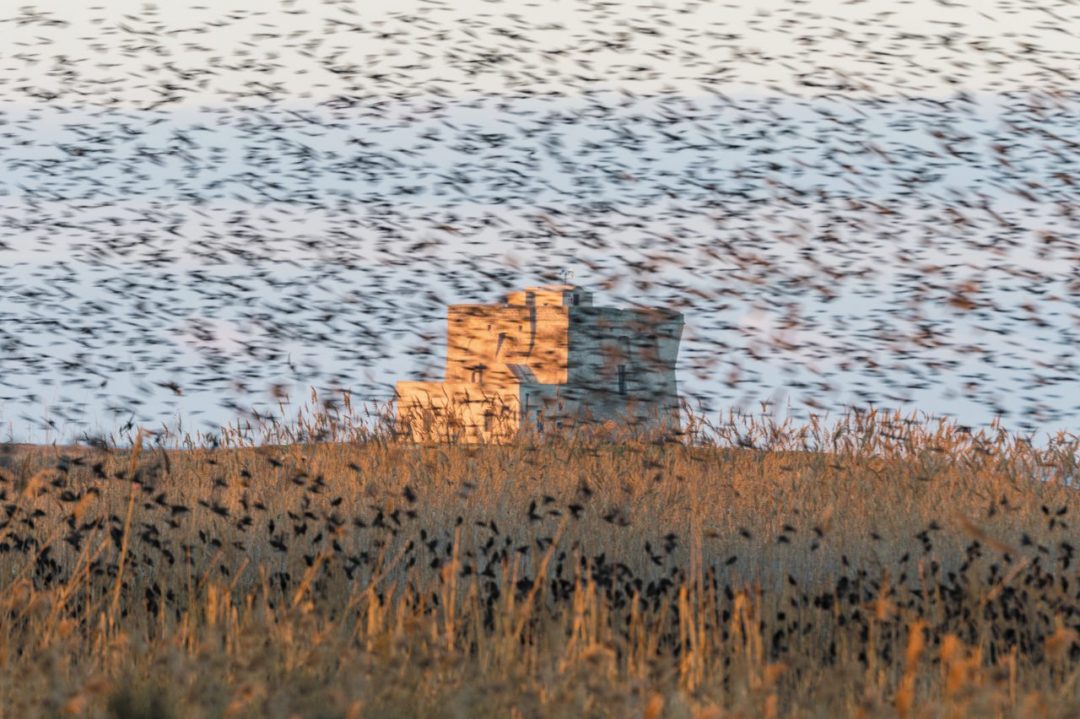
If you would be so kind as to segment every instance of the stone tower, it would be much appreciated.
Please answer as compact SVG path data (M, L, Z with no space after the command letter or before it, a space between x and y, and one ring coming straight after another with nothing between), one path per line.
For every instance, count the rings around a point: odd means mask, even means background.
M501 305L451 305L448 314L448 340L444 382L397 382L397 424L401 437L423 442L504 442L520 431L546 432L583 423L610 421L647 428L678 428L678 399L675 366L683 324L682 314L664 309L628 309L594 306L591 293L572 284L528 288L509 294Z

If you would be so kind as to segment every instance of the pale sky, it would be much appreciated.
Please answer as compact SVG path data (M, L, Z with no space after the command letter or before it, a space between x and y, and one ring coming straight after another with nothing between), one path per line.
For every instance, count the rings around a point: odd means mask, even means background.
M868 399L985 423L1000 409L1048 431L1080 420L1073 374L1080 253L1073 214L1080 140L1074 93L1080 79L1080 2L756 0L743 2L371 2L220 0L153 4L128 0L48 0L0 8L0 261L0 344L0 435L41 439L43 408L65 437L138 415L151 425L178 412L211 426L231 413L228 381L242 375L256 394L273 382L350 385L360 394L387 398L395 381L439 370L446 303L497 299L485 277L506 272L521 286L554 268L572 268L603 304L671 303L689 308L679 371L686 396L713 398L713 408L753 408L760 399L836 408ZM538 212L561 207L567 232L551 245ZM983 309L969 313L948 305L957 287L975 287ZM359 331L393 340L373 354ZM593 229L604 242L586 251L576 244ZM182 398L159 387L174 379L186 387Z
M830 91L821 86L850 81L846 94L892 95L897 94L948 95L960 87L971 92L998 92L1037 87L1074 87L1080 70L1080 4L1067 0L1051 2L904 0L877 1L799 0L745 0L741 2L583 2L579 0L516 2L399 0L394 2L221 0L171 2L43 0L24 11L0 11L0 74L10 99L13 86L56 91L66 68L101 80L101 97L142 104L168 94L157 69L171 67L185 103L219 103L259 89L298 104L339 92L342 82L327 67L359 69L368 76L356 88L359 93L430 93L511 92L523 86L574 94L565 81L568 72L591 78L590 89L619 88L638 94L671 91L689 95L701 94L704 85L727 92L796 91L803 95Z

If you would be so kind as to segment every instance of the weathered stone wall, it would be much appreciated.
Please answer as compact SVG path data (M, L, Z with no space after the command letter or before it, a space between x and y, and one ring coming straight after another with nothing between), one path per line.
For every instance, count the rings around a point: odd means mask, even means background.
M644 427L678 427L678 393L675 364L683 326L682 314L664 309L622 309L591 306L591 294L566 285L511 293L505 305L456 305L449 307L446 382L398 382L398 416L401 433L418 441L476 442L509 440L520 428L560 429L584 421L602 422L608 420Z
M683 323L681 315L673 312L592 307L578 309L571 314L569 384L588 391L591 412L596 416L615 419L628 413L641 420L654 415L663 415L677 408L678 399L675 364Z
M522 306L510 305L496 306L454 305L449 308L446 380L453 382L477 382L499 386L517 381L507 364L516 364L530 367L538 382L551 384L566 383L568 375L568 340L569 314L567 306Z
M397 383L397 429L401 437L420 442L495 442L508 439L516 433L519 425L520 398L519 387L515 385L502 389L478 386L471 383L402 381Z

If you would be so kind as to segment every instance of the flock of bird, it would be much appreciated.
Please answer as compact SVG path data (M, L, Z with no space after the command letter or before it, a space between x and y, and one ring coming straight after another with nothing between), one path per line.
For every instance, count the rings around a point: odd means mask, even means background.
M369 478L362 493L352 490L380 460L353 454L364 466L323 453L320 471L309 457L281 447L249 452L178 453L172 462L164 449L135 460L106 450L20 456L0 446L0 558L10 564L12 581L30 580L39 592L86 581L88 590L71 593L71 612L91 622L96 604L111 596L121 616L146 619L147 632L183 619L207 586L227 586L274 609L292 606L305 594L327 607L361 586L422 616L438 616L446 586L473 584L476 592L465 608L481 633L494 633L510 594L519 604L543 586L545 612L569 614L587 596L604 608L603 617L625 617L642 610L656 618L656 655L677 657L689 650L680 620L688 590L713 597L713 607L699 610L715 648L729 647L736 627L738 571L767 564L758 589L777 609L763 612L761 628L769 661L790 662L797 671L820 671L856 654L863 665L898 661L896 641L905 618L920 617L932 644L951 636L981 646L991 667L1017 650L1025 666L1042 664L1056 641L1073 661L1080 655L1076 631L1061 629L1061 617L1073 627L1080 608L1069 504L1041 506L1014 548L966 521L967 546L951 550L958 533L934 521L906 533L880 557L883 538L872 528L862 537L834 537L828 519L792 516L776 536L762 536L765 526L743 527L727 538L705 531L704 542L723 541L731 553L709 551L695 578L692 538L664 528L674 517L631 518L607 507L610 497L583 477L574 490L535 494L526 506L499 506L496 516L481 513L496 507L471 495L482 490L456 470L427 487L409 478L422 468L417 455L405 455L403 478ZM790 545L804 554L799 566L760 561L768 545ZM1004 495L991 498L979 522L1019 509ZM890 627L890 642L866 642L869 626ZM612 620L609 626L627 640L632 624ZM446 484L456 488L460 503L437 497Z
M1080 45L1068 43L1076 11L1071 3L929 3L919 23L886 10L857 22L843 9L795 0L761 5L744 19L710 4L567 3L566 22L538 6L490 1L471 13L451 3L421 2L414 11L376 12L358 3L285 1L254 10L192 5L177 18L150 6L126 14L103 5L67 15L30 5L0 17L0 164L0 415L13 437L70 439L95 428L109 432L126 421L153 427L177 418L219 426L235 414L274 405L267 386L349 388L385 400L403 374L439 366L446 303L496 300L500 293L571 271L605 303L670 304L684 311L688 326L680 362L682 388L709 408L750 407L762 394L801 413L870 404L924 408L977 424L1002 415L1021 430L1058 429L1074 423L1080 251L1076 203L1080 153L1075 75Z

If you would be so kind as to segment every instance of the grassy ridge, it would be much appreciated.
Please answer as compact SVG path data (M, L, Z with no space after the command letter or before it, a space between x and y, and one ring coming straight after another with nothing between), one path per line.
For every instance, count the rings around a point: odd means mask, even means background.
M722 426L689 425L696 442L605 441L579 437L495 447L407 447L332 423L331 442L249 447L226 435L225 446L165 450L140 440L135 449L25 449L9 454L1 471L5 519L0 534L0 702L14 716L586 716L609 717L838 716L1076 716L1080 576L1074 559L1077 440L1063 435L1041 451L1015 436L860 413L827 428L731 419Z

